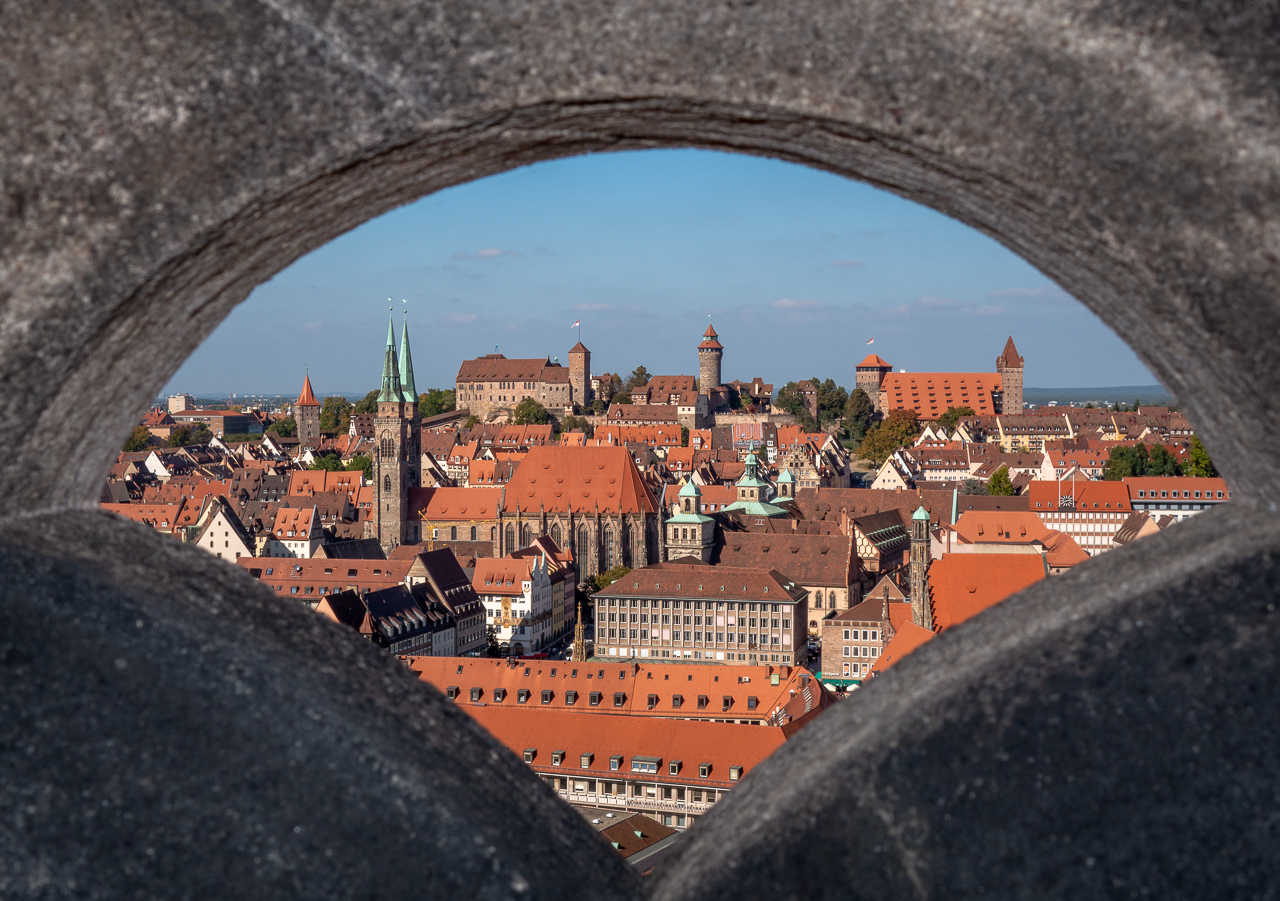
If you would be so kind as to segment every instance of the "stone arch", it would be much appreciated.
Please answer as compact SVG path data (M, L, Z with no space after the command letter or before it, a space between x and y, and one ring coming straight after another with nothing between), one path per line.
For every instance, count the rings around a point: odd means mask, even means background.
M941 894L975 872L1009 885L1052 882L1066 896L1091 894L1053 840L1062 816L1036 820L1034 808L1071 815L1107 800L1089 791L1101 781L1130 786L1133 801L1079 837L1134 863L1132 872L1179 871L1182 892L1210 894L1228 877L1267 886L1273 853L1212 800L1253 791L1241 768L1184 765L1185 736L1146 714L1142 698L1175 696L1209 716L1226 752L1248 751L1255 773L1278 768L1258 727L1275 704L1275 633L1260 604L1276 574L1280 371L1270 341L1280 330L1275 146L1280 145L1273 27L1267 5L1115 3L1082 10L1056 0L963 4L922 0L905 16L897 0L718 6L675 0L642 11L585 0L485 8L444 0L416 19L382 2L344 12L246 3L232 16L194 4L128 8L108 0L54 16L31 4L9 22L27 47L62 45L65 55L10 62L11 99L4 107L0 265L6 273L0 374L0 488L6 510L41 516L40 541L6 515L4 576L25 586L5 603L6 631L49 618L68 590L42 574L70 567L87 574L76 601L96 608L94 641L140 652L125 660L133 684L164 684L170 696L133 704L121 674L37 658L13 670L26 688L62 678L64 708L114 733L123 762L167 746L182 766L156 765L176 803L134 807L136 846L171 825L153 811L182 807L193 827L215 831L189 770L230 787L218 810L242 801L271 834L292 834L294 803L339 851L298 892L342 895L331 873L354 872L372 855L358 811L325 808L327 792L289 772L289 750L264 729L234 755L216 740L256 711L291 736L304 735L347 781L337 788L385 810L405 793L361 776L343 729L359 721L362 739L391 761L415 748L447 772L496 748L472 731L435 729L434 695L403 693L331 634L299 628L193 552L84 511L135 416L186 356L250 290L305 252L376 214L436 189L540 159L614 148L696 146L775 156L878 184L968 222L1011 247L1114 325L1183 403L1237 493L1236 503L1026 593L923 649L783 747L752 784L710 813L651 888L658 900L775 891L797 872L828 873L834 860L867 876L866 894ZM448 791L451 836L409 813L405 832L377 829L381 889L390 897L432 884L443 894L500 894L528 882L533 894L606 899L640 892L633 875L525 789L529 773L506 764L486 768L500 812ZM954 845L935 788L988 774L984 756L924 752L983 743L1017 761L1052 732L1054 761L1082 761L1071 789L1019 782L1015 766L1000 767L1002 785L949 822L964 824ZM195 894L215 878L225 894L267 894L235 861L234 842L201 850L167 894ZM1186 819L1162 819L1166 848L1198 847L1190 866L1143 842L1151 779L1177 782L1193 803ZM229 707L226 685L169 664L195 633L208 637L204 666L234 666L263 689ZM74 852L109 894L125 894L113 830L103 829ZM55 744L76 731L53 722L49 743L8 784L43 784L79 752ZM212 594L241 601L246 643L221 642L206 615ZM1078 710L1035 691L1057 679L1108 701L1085 730ZM540 833L511 839L497 866L469 839L538 818ZM290 697L323 698L334 737L316 733ZM922 824L895 835L878 867L860 867L862 849L881 845L886 820ZM286 668L303 651L342 670L340 681ZM736 817L746 802L773 822L744 842ZM1011 834L1029 851L1022 864L984 856ZM895 798L866 821L857 802L868 784ZM88 878L53 846L40 849L59 878ZM999 709L1014 727L995 735L967 710ZM841 823L818 841L791 825L805 817ZM930 697L913 695L911 677L945 666ZM145 580L117 566L121 554L149 559ZM1091 673L1066 670L1073 649L1095 654ZM409 790L434 790L433 765L424 764ZM1194 645L1168 610L1203 624ZM432 862L410 852L428 836L442 845ZM133 613L159 614L138 632ZM780 868L760 848L787 851Z

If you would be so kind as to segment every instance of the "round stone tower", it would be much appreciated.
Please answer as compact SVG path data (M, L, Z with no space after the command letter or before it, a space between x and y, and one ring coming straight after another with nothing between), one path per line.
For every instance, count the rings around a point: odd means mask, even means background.
M700 376L699 383L700 391L705 392L722 387L721 370L723 347L718 341L718 336L713 327L709 323L702 342L698 347Z

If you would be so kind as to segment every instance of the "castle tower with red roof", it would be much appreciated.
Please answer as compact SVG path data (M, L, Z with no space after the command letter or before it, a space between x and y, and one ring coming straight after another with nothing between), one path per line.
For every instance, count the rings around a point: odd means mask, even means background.
M699 390L703 393L707 393L711 390L722 387L721 373L722 367L723 346L718 342L718 336L710 322L701 342L698 347L700 375Z
M1020 414L1024 411L1023 396L1023 381L1024 359L1019 355L1010 334L1003 351L996 361L997 372L1000 374L1003 397L1001 412L1006 415Z
M872 353L856 366L856 387L864 391L877 411L884 412L880 407L881 385L886 375L892 372L892 366L876 354Z
M321 406L314 393L307 373L304 378L304 384L299 397L294 403L294 414L297 430L297 436L302 447L319 444L320 438L320 414Z

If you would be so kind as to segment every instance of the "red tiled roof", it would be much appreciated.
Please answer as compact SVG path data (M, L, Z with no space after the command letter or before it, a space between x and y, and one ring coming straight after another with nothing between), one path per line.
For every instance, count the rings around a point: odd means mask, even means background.
M658 513L658 505L646 486L629 452L622 447L536 447L531 449L505 489L504 511L513 512L518 508L525 512L544 510L548 512L591 512L597 509L603 512Z
M321 529L315 507L296 508L282 507L278 510L272 529L273 536L279 540L308 540L317 536Z
M500 558L477 558L472 585L478 595L494 595L519 596L523 594L522 581L531 579L531 570L534 564L538 562L535 558Z
M288 494L292 496L304 496L317 493L341 491L346 493L354 505L364 476L359 470L345 471L303 470L291 472Z
M565 382L569 380L568 369L545 358L517 359L508 359L500 354L491 354L483 357L465 361L461 364L457 377L457 382L482 381L548 381Z
M870 670L872 674L880 673L892 666L930 640L935 634L909 620L895 626L896 632ZM910 608L910 604L892 605Z
M978 415L995 413L991 392L1001 390L1001 378L999 374L981 373L887 373L881 385L881 393L886 399L885 410L903 409L915 411L922 420L935 420L952 407L968 406Z
M701 722L688 720L623 716L582 716L570 711L549 709L526 710L492 705L480 706L464 703L458 705L517 755L523 755L526 749L535 749L534 768L551 768L552 752L564 751L563 765L553 768L568 775L610 776L610 757L622 756L618 777L630 777L633 756L656 758L661 761L659 779L666 774L670 761L680 761L682 781L701 782L724 789L738 784L730 780L730 767L742 767L743 778L787 740L782 729L778 727ZM700 780L698 766L710 764L710 777ZM589 768L581 769L583 754L592 754Z
M409 488L409 516L425 520L488 520L497 518L504 488L498 487L462 488L441 487L437 488Z
M1027 494L1029 508L1033 513L1058 511L1061 497L1065 496L1074 499L1074 509L1078 511L1110 510L1131 511L1129 488L1126 483L1117 481L1086 481L1082 480L1056 481L1038 480L1030 483Z
M1047 576L1044 560L1037 554L975 554L946 554L929 567L928 580L935 632L953 627Z
M160 531L170 531L177 525L185 504L101 504L100 508L128 519L146 524Z
M892 368L891 365L877 354L871 352L864 360L857 364L858 367Z
M295 402L295 406L320 406L314 394L309 378L309 374L304 376L304 384L299 397Z

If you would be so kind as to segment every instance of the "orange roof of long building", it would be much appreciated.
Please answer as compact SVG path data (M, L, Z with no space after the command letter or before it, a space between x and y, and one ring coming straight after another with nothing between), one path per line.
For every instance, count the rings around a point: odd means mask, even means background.
M1117 481L1068 480L1060 481L1037 480L1030 483L1026 494L1031 512L1069 512L1073 509L1079 512L1087 510L1091 512L1108 510L1131 511L1129 487L1123 482ZM1061 501L1064 496L1072 502L1063 508Z
M1038 554L948 554L929 566L928 580L935 632L953 627L1047 576L1045 561Z
M623 447L536 447L531 449L505 489L504 512L514 512L518 508L525 512L544 510L548 512L599 512L658 513L658 504L645 484L629 452Z
M440 487L436 488L409 488L409 513L411 517L427 520L488 520L497 518L504 488L499 487Z
M552 767L552 753L563 752L564 758L555 771L573 775L631 778L633 757L656 758L659 762L655 780L666 781L671 763L678 762L680 782L704 782L709 786L728 788L738 783L730 779L730 768L740 766L742 779L787 740L782 727L701 722L676 719L650 719L628 716L581 716L562 710L539 709L529 710L459 703L460 707L520 757L531 750L533 767ZM699 778L699 766L710 764L709 777ZM622 757L618 771L612 771L610 759L615 756ZM582 755L590 755L584 768Z
M353 504L355 504L363 478L363 472L359 470L344 471L302 470L291 472L288 494L292 496L308 496L316 493L341 491L347 494Z
M871 668L871 674L877 674L889 668L930 640L935 634L909 620L896 626L896 632ZM909 604L901 604L896 606L911 608Z
M996 412L992 398L992 392L1002 390L1001 375L988 373L887 373L881 384L881 393L885 398L884 410L904 409L915 411L921 420L935 420L947 411L949 407L970 407L978 415L988 415Z

